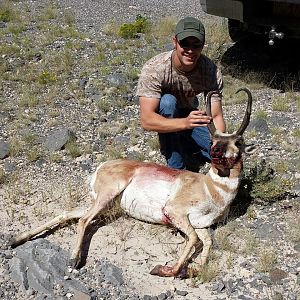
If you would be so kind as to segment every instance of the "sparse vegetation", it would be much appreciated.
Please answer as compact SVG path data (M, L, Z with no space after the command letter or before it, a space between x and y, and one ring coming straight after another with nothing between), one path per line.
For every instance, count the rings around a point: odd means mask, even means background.
M115 159L124 158L124 155L123 150L121 146L111 145L107 147L106 150L105 154L102 156L100 161L103 161Z
M296 106L297 112L300 112L300 99L297 99L296 102Z
M252 207L249 207L247 210L246 215L248 220L252 221L253 220L257 218L257 215L255 211Z
M38 105L38 100L36 96L32 93L28 91L24 91L26 92L21 96L19 104L22 107L34 107Z
M57 153L51 153L49 158L51 162L58 163L62 161L63 159L61 154Z
M238 79L234 77L227 75L225 75L224 78L223 98L223 102L224 106L228 106L233 105L246 103L246 96L244 92L239 92L241 93L236 94L237 90L241 88L242 86L246 86L250 89L253 90L257 89L257 85L255 84L251 84L252 81L250 79L250 83L245 84L245 83L242 79ZM255 97L254 100L255 102Z
M260 178L262 179L256 179L254 183L253 188L251 192L251 196L255 199L259 199L265 201L273 201L279 198L284 196L289 189L290 191L291 183L289 180L286 180L278 178L273 178L269 180L268 180L264 178Z
M210 259L208 263L205 265L204 265L196 278L200 283L207 283L212 281L216 278L220 271L218 267L218 263L217 262Z
M5 181L6 176L5 171L1 166L0 169L0 185L4 183Z
M277 111L286 112L290 110L290 106L287 98L286 97L278 96L273 100L273 104L272 106L273 110Z
M65 146L65 148L68 154L73 158L75 158L81 155L81 151L79 146L77 142L74 140L72 140L68 142Z
M134 23L126 23L121 25L118 32L119 36L126 39L130 38L134 38L136 37L138 33L146 33L150 28L150 24L146 17L145 17L138 15Z
M41 157L41 154L39 149L36 145L35 147L33 147L29 149L28 150L26 154L27 157L30 162L33 162L37 160Z
M261 243L261 241L254 235L249 232L246 232L246 233L243 237L245 243L241 251L241 253L247 256L251 256L256 255L259 251L259 247Z
M207 24L206 29L206 39L207 41L204 48L204 54L211 58L214 61L219 61L226 48L226 47L230 41L230 38L228 34L227 28L227 24L226 22L218 23L211 23Z
M266 272L270 271L275 267L277 260L277 256L275 252L271 249L262 249L260 253L259 254L258 263L257 267L258 271L266 273Z
M22 147L20 141L16 140L18 139L12 138L10 141L10 156L17 156L21 153L21 149Z
M268 119L268 115L266 111L262 110L260 110L256 112L255 115L256 118L266 120Z
M160 145L159 140L157 136L153 137L148 140L148 144L150 148L150 149L155 150L156 150L160 149Z
M295 130L294 128L293 134L296 138L300 138L300 128L296 128Z
M13 21L16 17L16 11L13 9L8 1L2 1L0 5L0 21L5 22L9 22Z
M290 189L292 184L290 180L282 178L274 173L274 169L269 165L268 166L264 160L258 166L250 170L249 174L246 175L247 179L251 182L250 194L253 199L259 199L262 201L275 201L284 197Z
M235 251L233 243L231 243L230 239L230 235L233 233L225 227L220 227L222 228L219 228L215 237L217 242L218 247L222 250L220 251L226 251L231 252Z
M280 160L275 163L274 168L278 174L286 174L288 171L289 167L285 160Z
M109 100L105 97L104 97L100 99L97 104L100 110L104 112L105 113L107 113L111 108L111 104Z
M165 42L169 40L172 35L174 35L175 29L175 28L177 21L174 17L170 16L161 19L156 22L155 23L151 28L151 32L155 37L157 39L162 42Z

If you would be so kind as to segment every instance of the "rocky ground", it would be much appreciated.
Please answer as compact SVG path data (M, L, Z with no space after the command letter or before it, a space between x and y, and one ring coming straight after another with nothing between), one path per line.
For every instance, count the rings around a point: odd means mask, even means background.
M184 245L184 239L170 229L133 220L126 216L105 218L105 224L95 221L87 248L86 266L77 271L69 266L68 259L75 241L76 224L72 223L13 249L7 245L11 236L38 225L63 211L79 206L88 207L90 202L86 181L100 162L107 159L124 157L165 163L158 150L156 135L142 130L138 121L138 106L134 93L140 68L146 59L170 46L169 41L142 35L137 39L126 40L108 32L107 24L115 23L134 22L137 15L144 15L155 23L163 17L200 16L206 25L220 26L225 21L203 14L198 1L86 1L49 2L45 1L7 1L24 19L20 22L0 21L1 38L0 141L0 214L1 218L0 299L179 299L300 299L300 265L299 214L300 210L299 111L299 63L294 45L279 45L272 50L262 47L255 39L234 44L228 38L213 54L223 71L226 88L224 92L224 111L229 131L238 126L245 104L239 101L232 102L231 98L237 87L246 86L251 89L255 98L251 123L246 133L247 142L258 144L258 151L253 155L245 158L245 173L239 194L233 205L228 221L210 229L214 242L209 264L198 277L193 279L161 278L149 275L150 271L156 264L174 263ZM209 53L214 43L210 42L205 50Z

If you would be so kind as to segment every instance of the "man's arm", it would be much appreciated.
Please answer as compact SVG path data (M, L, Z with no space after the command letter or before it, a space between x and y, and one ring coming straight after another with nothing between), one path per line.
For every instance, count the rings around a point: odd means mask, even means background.
M142 127L146 130L153 131L160 133L164 133L180 131L190 129L201 126L207 126L208 123L210 123L211 119L210 117L206 116L204 111L193 111L185 118L166 118L162 116L158 113L159 104L160 100L155 98L139 97L140 109L140 118ZM212 105L212 115L214 110Z

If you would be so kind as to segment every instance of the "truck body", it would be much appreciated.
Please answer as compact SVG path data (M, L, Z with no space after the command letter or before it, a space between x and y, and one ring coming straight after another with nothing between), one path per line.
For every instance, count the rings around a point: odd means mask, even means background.
M238 40L248 34L253 33L267 36L269 40L269 44L272 45L277 38L281 39L285 38L300 39L300 0L227 0L199 0L203 11L209 14L228 18L228 28L230 36L234 41Z

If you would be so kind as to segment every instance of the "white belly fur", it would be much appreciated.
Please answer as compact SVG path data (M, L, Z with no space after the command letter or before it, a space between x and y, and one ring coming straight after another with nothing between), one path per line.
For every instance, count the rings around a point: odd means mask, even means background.
M121 200L121 207L131 216L137 219L154 223L162 223L163 215L162 210L166 203L170 197L172 189L175 183L163 181L155 181L155 180L148 184L141 183L133 180L127 187L123 193Z

